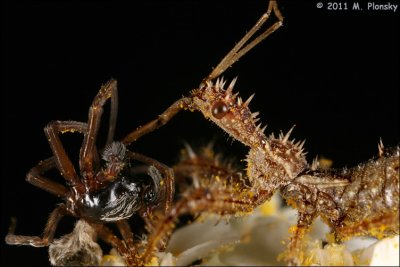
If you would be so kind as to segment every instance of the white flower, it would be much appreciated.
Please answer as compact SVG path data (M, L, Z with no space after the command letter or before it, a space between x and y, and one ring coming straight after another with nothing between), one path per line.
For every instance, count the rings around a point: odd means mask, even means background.
M189 265L201 259L201 266L232 266L281 265L285 263L277 261L278 255L285 251L290 235L288 229L296 223L296 211L289 207L280 208L282 202L277 194L271 201L261 206L248 216L239 218L232 217L227 221L218 222L219 218L210 214L204 221L198 221L176 230L172 236L165 253L158 253L160 265ZM304 254L304 265L323 266L346 266L363 265L370 266L379 265L399 266L399 235L379 240L368 238L354 238L342 244L328 244L323 246L326 234L329 233L329 227L318 219L312 225L309 235L305 237L306 247Z

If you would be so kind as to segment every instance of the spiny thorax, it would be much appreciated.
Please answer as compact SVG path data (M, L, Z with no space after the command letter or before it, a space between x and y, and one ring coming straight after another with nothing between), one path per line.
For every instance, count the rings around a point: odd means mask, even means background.
M246 158L247 164L247 175L252 183L254 192L263 192L265 200L269 199L277 189L291 182L301 172L308 166L302 148L302 144L287 140L283 136L276 138L273 135L263 141L264 145L261 147L255 148L251 148Z

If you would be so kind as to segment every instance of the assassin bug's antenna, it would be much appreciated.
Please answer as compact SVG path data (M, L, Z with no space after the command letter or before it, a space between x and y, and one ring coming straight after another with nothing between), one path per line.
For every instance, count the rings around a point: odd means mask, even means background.
M208 82L220 76L225 70L231 66L249 51L259 43L283 25L283 17L281 13L278 8L277 4L275 0L270 0L267 11L263 14L257 22L252 28L234 47L220 62L213 70L203 81L203 83ZM250 38L258 31L259 31L263 24L267 21L271 14L273 11L278 20L277 22L276 22L252 41L246 45Z
M265 12L251 29L234 47L220 62L212 71L209 75L204 78L198 88L204 88L212 84L212 80L218 77L231 66L249 51L267 37L283 25L283 17L278 8L276 0L270 0L267 11ZM155 130L164 125L183 109L194 109L201 110L201 108L194 106L193 99L193 93L192 96L181 98L174 103L161 114L159 115L157 119L151 121L139 128L128 134L122 141L123 144L128 145L137 140L141 137ZM278 20L259 35L249 42L250 38L254 36L268 20L272 12L274 13ZM234 82L232 82L227 93L229 93L233 88Z

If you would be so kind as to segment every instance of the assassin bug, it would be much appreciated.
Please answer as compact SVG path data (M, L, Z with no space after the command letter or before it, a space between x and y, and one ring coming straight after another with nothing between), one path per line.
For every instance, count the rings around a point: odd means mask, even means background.
M265 127L257 123L259 114L250 112L249 104L253 96L244 102L233 90L236 78L226 87L223 79L212 81L260 41L281 26L283 19L275 1L270 1L268 10L256 24L203 81L197 89L192 90L191 95L178 100L155 120L145 125L137 131L127 136L127 140L134 140L144 134L154 130L165 124L182 109L197 110L221 128L232 137L247 146L249 150L247 157L247 178L251 188L245 188L235 194L231 188L218 188L214 194L209 190L204 190L198 194L194 193L175 206L162 222L150 233L145 251L142 255L143 262L148 262L154 250L158 248L158 244L169 231L167 224L172 226L178 214L185 212L214 212L222 214L234 214L251 211L255 207L269 200L276 191L280 190L283 196L299 213L297 227L289 246L286 261L291 264L300 264L300 240L316 217L320 216L331 226L337 242L355 235L370 235L381 237L398 233L399 163L399 147L386 150L380 145L379 158L350 169L323 171L307 163L304 150L304 142L297 142L289 139L293 128L286 134L280 134L277 138L273 134L268 137L264 134ZM256 33L272 12L279 20L246 46L247 41ZM378 202L372 200L379 196Z
M243 102L238 98L233 100L229 97L230 105L226 103L226 93L230 87L226 91L221 88L221 81L217 80L216 86L212 85L208 88L213 96L205 99L212 100L205 110L210 117L216 115L212 120L216 120L225 127L226 131L249 146L250 150L247 156L247 180L250 186L243 185L235 188L238 184L234 182L231 186L201 187L187 194L149 235L147 250L151 250L157 248L156 244L170 231L179 215L189 212L193 213L210 212L221 214L239 214L249 212L255 207L269 200L276 191L280 190L284 199L297 210L299 214L297 226L288 251L285 255L286 261L291 264L301 264L300 241L316 217L321 216L325 222L331 226L337 242L356 235L370 235L380 238L397 234L399 229L398 211L399 187L399 147L384 149L382 144L379 145L379 157L350 169L334 170L319 170L317 166L307 164L303 150L304 141L296 143L289 139L292 129L285 135L265 137L262 128L254 124L255 116L248 110L248 102ZM221 116L219 112L211 113L215 110L232 116L221 122L225 116ZM208 173L208 176L216 177L219 173ZM152 252L146 251L145 258L150 256ZM249 131L242 131L236 129L252 129ZM218 108L225 104L228 108ZM227 179L234 174L228 173ZM202 165L196 167L201 170Z

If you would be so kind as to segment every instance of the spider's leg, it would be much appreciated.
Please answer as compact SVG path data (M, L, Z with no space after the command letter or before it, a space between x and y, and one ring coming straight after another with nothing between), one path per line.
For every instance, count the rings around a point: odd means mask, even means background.
M67 212L65 205L61 204L51 212L44 231L42 237L36 236L31 236L15 235L14 232L17 220L13 219L8 233L5 239L6 243L12 245L28 245L36 247L41 247L48 246L53 240L54 234L58 224L60 220Z
M43 173L51 169L56 168L55 157L51 157L42 161L41 161L27 173L26 177L26 181L42 189L59 197L64 197L69 193L68 189L64 186L60 184L50 180L42 176Z
M108 133L106 141L106 145L110 144L114 139L114 136L116 127L118 110L118 95L116 83L111 86L111 101L109 123Z
M165 190L166 199L165 200L165 212L167 212L171 209L174 195L175 188L174 173L172 169L156 160L143 155L138 153L130 152L129 150L128 155L131 158L139 161L153 166L158 170L164 174L164 181L161 186L164 186Z
M100 126L101 118L103 111L103 106L108 99L109 98L115 98L117 94L117 80L111 80L102 86L98 93L95 97L89 110L87 129L84 135L84 138L80 152L79 162L81 173L84 179L90 184L94 181L94 165L98 159L97 158L98 156L96 148L96 143L98 131ZM112 99L111 106L110 125L107 140L108 143L113 137L115 128L117 111L117 101Z
M136 265L135 262L135 257L127 247L124 242L117 237L106 225L102 224L97 224L91 223L91 225L96 231L96 232L101 239L105 242L109 244L116 249L117 249L118 253L123 257L128 265Z
M138 140L141 137L157 129L166 124L170 120L180 111L188 107L192 101L191 98L185 97L175 102L162 113L158 117L158 118L151 121L133 131L127 135L122 139L122 144L128 145L133 142Z
M84 123L72 121L52 121L43 129L46 135L49 143L54 155L54 160L61 174L72 186L80 184L80 182L74 167L65 150L59 137L59 133L72 132L77 131L81 133L85 133L87 129L87 125Z

